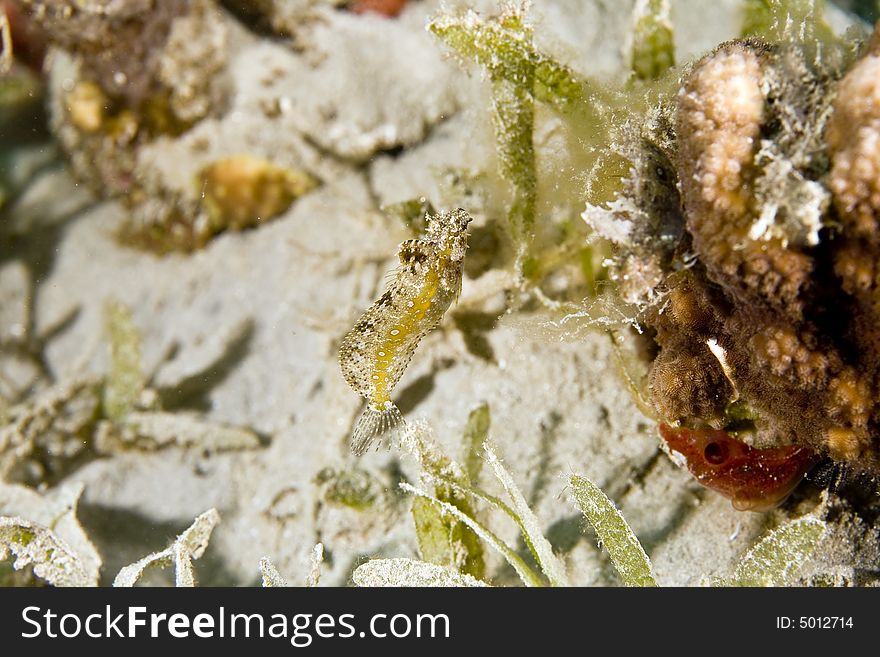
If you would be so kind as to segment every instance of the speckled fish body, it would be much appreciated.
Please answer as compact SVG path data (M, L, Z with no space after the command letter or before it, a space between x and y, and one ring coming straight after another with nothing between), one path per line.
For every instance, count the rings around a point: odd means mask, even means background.
M358 454L364 453L375 440L400 429L404 425L402 416L389 396L402 376L422 338L437 325L460 292L467 235L466 228L471 219L463 209L429 216L426 238L403 241L398 250L400 265L392 281L379 299L371 305L345 337L339 351L340 366L344 377L351 387L367 400L367 407L357 422L352 438L352 451Z

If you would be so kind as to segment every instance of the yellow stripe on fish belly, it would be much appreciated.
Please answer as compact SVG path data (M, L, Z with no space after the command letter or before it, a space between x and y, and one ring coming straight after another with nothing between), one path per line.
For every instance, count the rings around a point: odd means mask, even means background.
M371 403L375 406L380 406L390 399L390 391L388 387L388 370L394 363L395 359L400 357L400 350L408 337L415 333L426 333L425 318L427 313L430 309L437 292L439 279L438 274L435 270L430 269L427 274L423 285L417 295L407 303L405 312L397 324L389 327L389 332L379 344L374 357L374 370L371 378L374 383Z

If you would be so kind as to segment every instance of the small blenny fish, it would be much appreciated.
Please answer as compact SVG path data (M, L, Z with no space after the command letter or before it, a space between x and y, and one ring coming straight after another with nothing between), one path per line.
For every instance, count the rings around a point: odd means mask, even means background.
M660 423L660 434L671 449L684 457L688 468L699 483L728 497L736 510L763 511L770 510L784 501L818 459L814 451L798 446L764 449L757 449L733 438L725 430L676 428Z
M407 240L400 244L398 251L400 265L392 281L379 299L371 305L344 338L339 350L339 361L343 376L350 386L367 401L367 406L357 422L351 439L351 449L356 454L363 454L375 440L398 431L405 426L401 412L391 400L390 393L399 381L421 339L437 325L461 291L463 263L467 246L467 227L472 219L464 210L458 209L450 212L427 216L426 238Z

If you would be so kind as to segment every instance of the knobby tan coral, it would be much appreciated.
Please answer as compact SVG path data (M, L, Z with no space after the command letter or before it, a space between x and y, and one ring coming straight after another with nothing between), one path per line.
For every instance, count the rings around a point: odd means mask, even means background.
M811 260L802 253L787 248L780 238L756 239L750 234L761 213L754 200L755 158L759 148L761 128L766 118L763 77L768 56L764 48L741 42L734 42L724 46L697 64L680 91L678 101L679 164L687 225L704 264L717 280L734 290L742 290L746 296L754 293L767 302L793 315L801 313L799 295L811 268Z
M826 137L832 163L829 184L834 194L835 205L851 236L863 238L871 242L878 242L877 210L880 206L880 56L870 54L855 65L840 83L832 115L829 121Z
M770 44L737 40L721 46L687 71L675 100L675 170L680 188L680 220L685 230L673 259L664 261L657 300L644 306L640 316L656 349L649 381L651 398L659 419L670 426L695 431L724 430L753 446L778 449L795 444L862 469L875 470L880 452L880 407L876 404L880 367L880 221L880 53L875 46L847 72L822 62L795 43ZM623 220L632 222L631 234L638 234L640 223L660 223L658 215L629 189L614 203ZM644 244L634 242L618 256L619 267L646 256ZM633 165L644 177L652 151L645 146ZM640 214L626 214L626 208L638 208ZM811 206L801 211L805 197Z

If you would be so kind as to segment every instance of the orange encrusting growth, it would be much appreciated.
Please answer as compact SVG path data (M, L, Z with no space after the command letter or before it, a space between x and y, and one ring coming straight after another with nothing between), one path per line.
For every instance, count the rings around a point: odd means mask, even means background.
M807 448L794 446L766 449L757 449L737 440L724 430L675 428L665 424L660 424L660 433L670 449L684 456L689 470L699 483L728 497L736 510L764 511L774 508L785 500L817 460L816 454Z
M351 9L355 14L375 13L390 18L398 16L403 10L407 4L407 0L357 0L351 5Z

